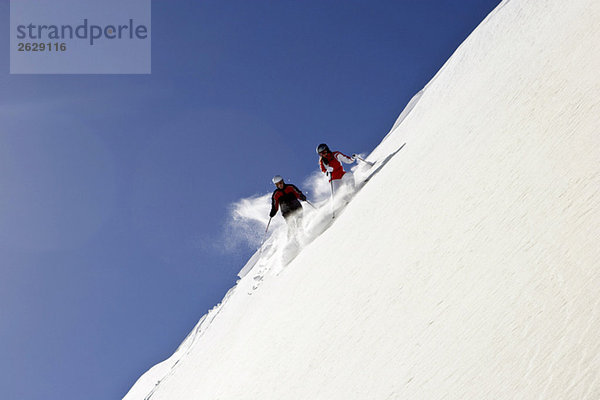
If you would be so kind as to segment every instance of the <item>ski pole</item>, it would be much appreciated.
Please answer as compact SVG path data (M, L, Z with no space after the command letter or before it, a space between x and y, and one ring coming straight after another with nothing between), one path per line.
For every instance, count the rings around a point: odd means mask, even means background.
M269 225L271 225L271 221L273 218L274 217L269 217L269 222L267 224L267 229L265 229L265 234L263 235L263 239L260 243L260 248L262 251L262 245L265 244L265 240L267 239L267 233L269 229Z
M357 159L371 166L375 165L374 164L373 162L368 161L364 159L358 155L354 154L353 156Z
M264 235L263 240L261 244L261 246L263 242L264 244L264 242L266 238L267 233L272 219L272 217L270 217L267 225L265 231Z
M261 242L259 250L259 254L261 254L263 246L265 242L267 235L268 230L272 219L272 217L270 217L264 233L263 238Z
M329 183L330 181L331 197L331 203L332 219L336 218L335 217L334 198L334 192L333 181L330 173L328 173L328 176L330 179Z
M317 210L317 209L310 201L306 200L305 201L306 203L310 205L313 209Z

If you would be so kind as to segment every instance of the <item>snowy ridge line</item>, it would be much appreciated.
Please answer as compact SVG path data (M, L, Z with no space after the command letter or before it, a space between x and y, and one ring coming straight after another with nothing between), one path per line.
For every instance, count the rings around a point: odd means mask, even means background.
M257 250L246 263L242 269L238 272L237 276L240 278L244 278L262 258L262 252L264 247L270 246L273 239L273 235L270 235L260 246Z
M272 270L276 262L272 258L277 249L277 244L278 232L274 231L249 260L238 274L240 278L233 287L228 290L222 301L215 306L202 316L196 325L174 352L168 359L154 366L140 377L122 400L132 400L142 398L146 400L150 400L162 384L172 376L180 365L180 361L191 352L194 346L202 337L223 309L240 285L251 287L248 295L257 290L268 272ZM142 396L137 392L152 386L151 390ZM260 266L252 279L248 275L258 265ZM266 247L269 251L260 251Z
M393 126L390 130L382 140L383 141L390 135L394 132L395 129L399 127L406 118L416 106L419 101L424 93L425 89L426 88L422 88L418 93L414 95L398 117L395 122Z
M468 44L472 38L472 33L485 24L496 14L512 0L504 0L489 13L486 17L456 49L453 53L425 86L411 98L405 107L395 121L391 129L384 137L378 146L385 142L386 139L398 128L417 106L419 102L429 87L433 85L437 79L444 71L462 49L468 46Z
M149 393L142 398L145 400L151 400L154 395L161 385L169 379L175 373L177 368L181 365L180 361L191 352L194 346L207 330L223 309L229 300L234 294L239 285L250 278L238 280L234 286L225 294L223 300L201 317L195 327L186 337L182 343L171 357L164 362L169 362L171 358L177 358L173 362L168 371L159 379L158 379ZM264 264L265 268L261 275L261 282L266 273L271 269L273 261L267 257L261 256L256 263L258 263L264 258L267 258L266 263ZM256 290L257 286L252 289ZM127 400L127 395L124 399Z
M173 375L181 360L190 353L194 345L204 334L218 315L231 296L233 295L237 285L228 290L222 301L215 306L202 316L194 328L177 348L171 357L164 361L156 365L141 376L136 382L122 400L136 399L141 397L135 395L137 390L151 385L148 381L154 381L152 388L147 394L142 397L145 400L150 400L160 385Z
M369 173L366 177L362 179L361 183L357 187L357 192L361 190L363 186L385 166L391 159L405 147L406 143L405 141L398 149L388 155L381 161L376 161L373 171L369 171Z

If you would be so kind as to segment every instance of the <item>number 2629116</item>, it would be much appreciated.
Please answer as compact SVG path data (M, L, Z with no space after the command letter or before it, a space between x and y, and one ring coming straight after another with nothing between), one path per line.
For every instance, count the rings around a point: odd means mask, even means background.
M50 42L46 43L18 43L18 51L35 52L53 51L62 52L66 51L67 49L66 43L57 43L59 42L54 43Z

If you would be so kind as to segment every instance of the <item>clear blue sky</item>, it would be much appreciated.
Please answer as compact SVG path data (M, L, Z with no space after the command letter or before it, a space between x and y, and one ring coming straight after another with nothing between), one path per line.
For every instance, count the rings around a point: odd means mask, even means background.
M5 0L0 5L5 37L0 43L0 333L0 397L9 400L120 399L143 372L172 353L203 314L219 302L254 249L242 248L228 253L210 243L222 241L230 204L241 198L272 191L271 176L280 173L298 184L316 169L315 146L322 141L348 153L369 151L383 138L408 100L431 79L456 48L500 1L496 0L328 1L152 1L152 75L9 75L9 3Z

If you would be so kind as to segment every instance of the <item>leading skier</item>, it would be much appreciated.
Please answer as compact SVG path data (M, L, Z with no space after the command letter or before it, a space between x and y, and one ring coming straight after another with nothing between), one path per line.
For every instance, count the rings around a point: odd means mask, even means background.
M357 160L354 156L350 157L338 151L332 152L326 144L323 143L318 145L316 151L319 155L319 163L321 171L327 174L332 185L332 189L335 194L343 187L346 186L349 190L353 190L355 185L354 178L352 173L344 170L342 163L351 164Z

